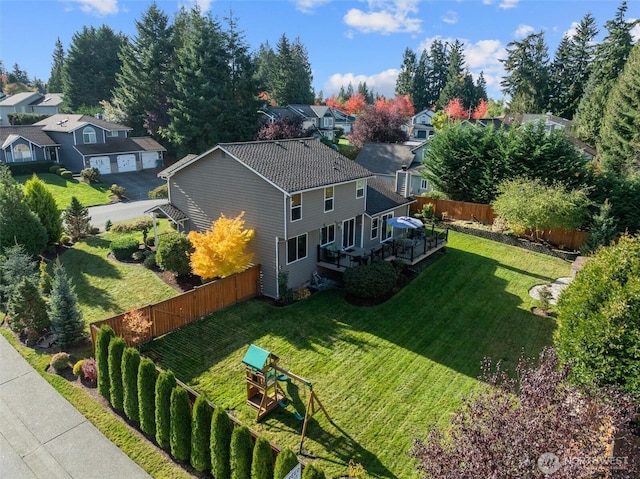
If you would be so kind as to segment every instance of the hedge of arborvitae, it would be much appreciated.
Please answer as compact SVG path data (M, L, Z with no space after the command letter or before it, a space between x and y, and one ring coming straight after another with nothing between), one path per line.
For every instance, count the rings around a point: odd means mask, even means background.
M289 449L284 449L277 456L274 468L274 479L284 479L289 472L298 464L297 458L294 452Z
M251 479L251 466L253 451L253 443L249 429L245 426L235 427L232 433L231 438L230 460L231 466L231 479Z
M107 325L103 325L99 330L97 334L95 347L96 357L96 363L98 372L97 387L100 394L108 401L110 401L110 388L108 360L109 354L109 345L111 341L115 336L113 329Z
M193 407L193 413L191 431L191 464L196 470L201 471L209 470L211 468L210 445L210 438L212 410L204 396L199 396L195 401Z
M122 364L123 398L123 403L125 415L133 422L139 422L139 414L138 397L137 382L138 370L140 362L140 357L139 352L134 348L128 347L123 351Z
M253 452L253 456L251 468L251 479L273 479L273 455L270 443L265 439L261 437L258 437L255 442Z
M302 479L325 479L325 475L323 471L311 464L307 464L302 474Z
M145 433L151 436L155 436L156 429L155 424L155 388L157 375L155 365L151 359L143 358L140 363L137 380L140 429Z
M156 408L155 412L156 434L156 441L161 448L168 448L170 444L170 403L171 393L176 384L176 380L174 375L169 369L159 374L156 384L155 395L155 402Z
M180 386L176 386L171 392L170 403L170 448L172 456L177 459L182 461L186 461L190 459L191 440L191 416L189 396L186 390Z
M110 389L110 399L112 407L118 411L122 411L123 407L123 392L122 373L121 369L123 353L126 347L125 341L120 337L114 337L109 344L108 362Z
M231 479L230 460L230 445L233 426L228 415L222 408L218 407L213 412L211 427L211 473L217 479Z

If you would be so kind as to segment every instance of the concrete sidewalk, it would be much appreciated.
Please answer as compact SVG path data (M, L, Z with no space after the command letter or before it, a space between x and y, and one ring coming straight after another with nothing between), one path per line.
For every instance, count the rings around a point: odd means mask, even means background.
M28 364L4 337L0 335L0 479L108 479L114 478L139 479L151 477L101 433Z

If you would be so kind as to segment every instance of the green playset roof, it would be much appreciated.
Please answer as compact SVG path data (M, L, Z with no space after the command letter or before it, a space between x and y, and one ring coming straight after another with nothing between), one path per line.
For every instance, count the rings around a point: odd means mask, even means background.
M263 370L269 360L271 353L253 344L251 344L244 357L242 362L246 365L257 370Z

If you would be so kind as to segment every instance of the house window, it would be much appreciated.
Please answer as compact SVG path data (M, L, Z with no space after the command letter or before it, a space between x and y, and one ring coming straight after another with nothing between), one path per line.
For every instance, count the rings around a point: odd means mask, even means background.
M379 218L373 218L371 224L371 239L377 239L379 232Z
M83 131L83 138L84 144L93 144L97 143L96 133L94 128L90 127L86 127Z
M331 117L324 117L323 120L324 123L323 124L324 127L333 127L333 118Z
M382 215L381 219L382 221L381 241L383 242L388 240L392 238L393 236L393 227L387 225L387 221L394 216L393 215L392 212L388 214Z
M355 246L355 218L343 221L342 226L342 247L346 249Z
M364 197L365 179L361 179L356 181L356 198L360 198Z
M321 236L320 240L321 246L324 246L335 242L335 225L333 224L322 227L321 232Z
M422 190L428 190L429 188L429 184L427 179L421 179L420 188Z
M109 137L117 137L119 136L119 132L118 131L114 131L108 130L106 132L106 136Z
M292 195L291 200L291 221L296 221L301 219L302 215L302 208L301 193Z
M324 212L328 212L333 211L334 207L334 187L326 187L324 190Z
M307 235L306 233L290 239L289 239L287 243L287 264L292 263L298 261L307 257Z
M13 147L13 157L15 162L30 161L31 159L31 151L27 145L23 144L18 144Z

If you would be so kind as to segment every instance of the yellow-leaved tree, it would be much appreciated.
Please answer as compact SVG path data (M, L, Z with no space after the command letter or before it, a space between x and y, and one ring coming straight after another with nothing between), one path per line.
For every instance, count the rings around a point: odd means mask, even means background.
M254 230L244 229L244 211L235 218L226 218L223 213L219 219L213 222L211 228L203 233L192 231L187 235L194 248L193 252L190 257L192 272L198 275L204 280L220 277L225 277L244 270L249 266L253 258L253 253L246 252L246 246L255 234Z

